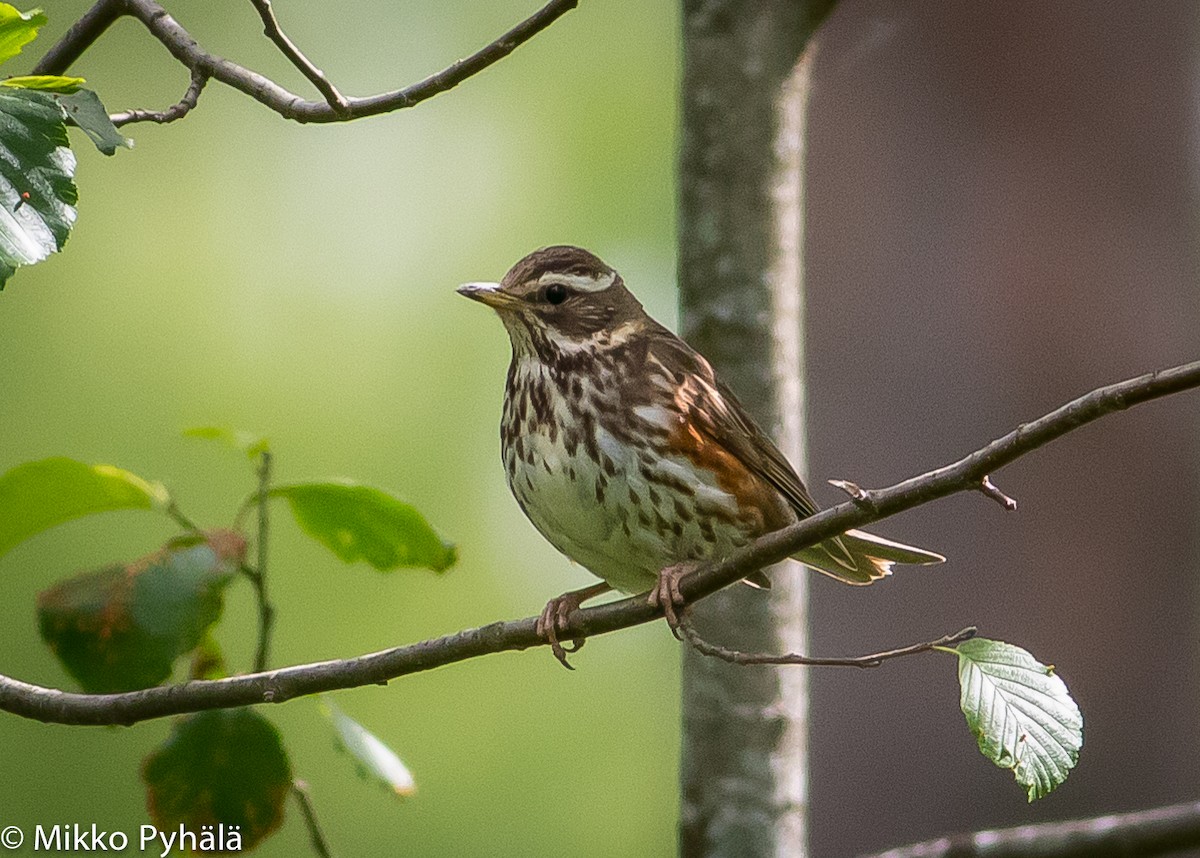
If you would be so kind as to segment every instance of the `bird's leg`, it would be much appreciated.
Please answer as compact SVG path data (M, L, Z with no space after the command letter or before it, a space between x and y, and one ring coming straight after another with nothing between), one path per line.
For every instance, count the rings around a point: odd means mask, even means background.
M612 587L603 581L592 586L569 592L550 600L546 605L536 623L536 634L547 640L556 658L568 669L574 669L567 660L567 654L578 651L583 645L584 639L573 640L571 649L564 648L558 639L558 633L566 628L569 616L574 611L578 609L584 601L609 591Z
M698 567L694 562L684 562L665 567L659 571L656 583L649 593L648 601L651 606L662 610L673 635L678 639L682 640L679 630L679 616L687 606L679 587L680 579Z

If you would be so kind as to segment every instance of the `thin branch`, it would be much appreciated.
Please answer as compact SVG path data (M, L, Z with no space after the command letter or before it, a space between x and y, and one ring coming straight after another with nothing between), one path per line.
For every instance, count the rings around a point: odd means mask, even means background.
M162 111L154 111L142 109L134 109L111 115L110 120L118 127L131 123L149 121L161 124L170 123L182 118L195 108L201 93L209 78L207 74L198 69L192 69L190 85L185 93L177 103Z
M332 858L332 853L318 821L308 788L308 784L304 780L296 779L292 785L292 792L300 808L310 839L314 852L321 858Z
M69 67L119 18L128 13L123 0L98 0L60 39L42 58L35 66L31 73L35 75L50 74L60 74Z
M367 655L209 681L194 681L124 693L95 695L66 692L0 676L0 710L46 722L74 724L129 724L169 715L269 702L278 703L299 696L372 684L489 654L547 645L535 632L535 617L497 623ZM955 462L887 488L865 492L871 507L849 501L762 537L722 559L704 564L681 580L682 594L692 602L826 538L955 493L975 490L982 477L1048 443L1106 415L1151 400L1200 386L1200 361L1098 388L1015 430ZM660 616L641 595L571 613L559 636L566 639L583 638L646 623Z
M1030 825L951 836L891 850L863 858L1122 858L1135 855L1144 858L1196 848L1200 843L1200 801L1166 807L1086 819Z
M296 46L282 30L274 13L271 0L250 0L263 22L265 35L275 44L284 55L318 90L332 109L340 115L345 115L350 108L346 99L321 70L316 67Z
M978 630L974 627L967 627L955 633L930 641L860 656L846 657L818 657L792 653L782 655L767 653L750 653L730 649L706 641L697 633L689 617L684 616L678 625L686 641L702 654L737 665L788 665L833 666L865 668L879 667L886 660L952 647L974 637Z
M579 0L551 0L535 13L475 53L416 83L401 89L365 97L343 97L344 109L325 101L308 101L255 71L204 50L180 24L155 0L101 0L116 9L111 15L127 14L136 18L177 60L191 71L219 81L253 98L285 118L304 123L330 123L376 115L410 107L449 90L504 58L578 5ZM78 32L74 26L37 66L38 74L63 74L100 33ZM141 120L127 117L126 122Z

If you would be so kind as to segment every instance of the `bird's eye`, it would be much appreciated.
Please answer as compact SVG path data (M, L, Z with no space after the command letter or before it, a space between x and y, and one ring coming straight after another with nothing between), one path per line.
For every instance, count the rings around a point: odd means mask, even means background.
M559 305L563 303L568 296L568 290L562 283L552 283L545 288L544 296L547 302L553 305Z

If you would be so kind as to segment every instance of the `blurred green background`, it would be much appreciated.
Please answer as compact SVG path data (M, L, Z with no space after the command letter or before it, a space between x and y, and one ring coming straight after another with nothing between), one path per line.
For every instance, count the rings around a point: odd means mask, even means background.
M564 241L592 247L618 266L657 318L674 323L673 181L678 63L676 4L628 1L584 4L512 56L455 90L410 110L344 125L301 127L212 82L194 113L174 126L129 125L136 148L106 159L75 133L81 217L64 253L18 274L0 297L2 469L51 454L116 464L170 485L188 514L207 525L227 524L253 479L239 455L180 437L181 427L212 422L263 432L273 441L279 480L345 476L382 486L413 503L460 549L460 562L445 575L346 568L301 537L280 506L272 547L272 591L279 613L272 661L277 665L355 655L500 619L535 614L547 598L591 580L544 544L509 497L498 459L498 422L509 344L497 319L452 291L461 281L499 278L513 261L537 246ZM669 633L657 624L592 642L568 674L544 651L499 656L336 696L340 706L396 749L416 775L419 792L403 802L358 778L311 699L265 710L283 732L297 775L307 780L331 844L340 855L663 854L673 849L676 814L678 657ZM276 12L289 35L349 94L362 95L411 83L482 46L537 8L536 0L304 3L279 0ZM0 824L92 823L132 832L147 820L138 763L170 730L166 720L123 729L69 728L0 717ZM165 519L131 512L70 524L25 544L1 561L0 671L30 681L70 689L72 683L37 638L34 593L69 572L147 553L172 531ZM168 106L183 92L188 76L133 20L123 20L74 66L112 109ZM264 38L252 6L240 0L169 4L172 12L206 48L263 72L307 96L311 91ZM218 637L239 670L251 660L255 626L250 588L241 581L230 593ZM11 71L23 73L89 4L49 0L50 24ZM294 855L309 851L301 818L290 803L284 827L259 854Z

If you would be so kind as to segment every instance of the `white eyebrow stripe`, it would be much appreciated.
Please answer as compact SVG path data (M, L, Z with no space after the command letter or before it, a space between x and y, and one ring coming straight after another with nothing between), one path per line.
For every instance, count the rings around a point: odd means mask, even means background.
M600 292L610 287L615 279L615 271L597 277L575 274L566 274L558 272L548 272L539 278L538 284L542 286L552 283L559 283L573 289L586 292Z

